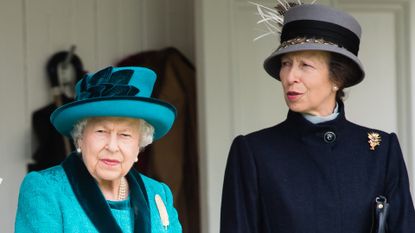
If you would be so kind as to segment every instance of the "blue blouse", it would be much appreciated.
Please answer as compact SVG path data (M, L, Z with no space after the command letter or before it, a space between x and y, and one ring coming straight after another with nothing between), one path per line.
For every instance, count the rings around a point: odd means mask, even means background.
M107 202L116 221L121 228L124 233L132 233L134 228L133 229L134 224L133 219L133 214L132 209L130 203L130 198L128 198L128 199L120 201L115 201L107 200Z

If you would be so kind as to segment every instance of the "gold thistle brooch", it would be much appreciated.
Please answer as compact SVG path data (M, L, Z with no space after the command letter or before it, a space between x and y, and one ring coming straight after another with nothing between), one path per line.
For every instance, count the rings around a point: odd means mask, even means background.
M369 141L368 142L370 146L370 150L375 150L375 147L380 145L381 139L380 135L378 134L380 133L370 132L372 133L368 133L368 137Z

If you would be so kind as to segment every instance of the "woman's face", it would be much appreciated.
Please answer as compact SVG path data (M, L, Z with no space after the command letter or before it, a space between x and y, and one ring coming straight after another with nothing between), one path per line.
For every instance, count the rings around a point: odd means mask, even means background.
M88 120L81 137L78 141L78 145L82 151L82 157L87 169L90 173L98 182L107 181L114 181L126 175L132 166L139 153L139 144L140 136L139 134L140 120L127 118L103 117L89 118Z
M334 89L335 84L330 80L329 63L330 55L328 52L320 51L302 51L298 52L288 53L282 56L281 60L280 79L283 87L285 100L287 105L292 111L319 116L325 116L329 115L334 111L336 92Z

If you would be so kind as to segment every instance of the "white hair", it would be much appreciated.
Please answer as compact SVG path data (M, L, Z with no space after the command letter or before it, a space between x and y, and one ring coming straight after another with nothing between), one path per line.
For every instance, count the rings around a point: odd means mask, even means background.
M140 151L148 145L152 143L153 142L154 134L154 127L143 119L139 119L139 143ZM82 138L82 135L85 128L87 124L89 118L87 118L79 121L75 124L71 132L71 135L74 143L77 148L78 146L78 140Z

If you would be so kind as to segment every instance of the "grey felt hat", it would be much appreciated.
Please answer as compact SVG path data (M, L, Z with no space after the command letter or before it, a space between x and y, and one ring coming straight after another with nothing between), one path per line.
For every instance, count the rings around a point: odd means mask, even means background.
M360 68L361 74L359 78L347 80L344 87L349 87L355 85L363 80L364 76L364 70L362 64L357 56L359 48L361 33L361 28L358 22L350 15L344 12L323 5L315 4L305 4L290 8L285 14L280 40L280 47L270 55L264 62L264 67L268 74L279 80L280 62L280 55L287 53L308 50L315 50L326 51L342 55L352 60Z

